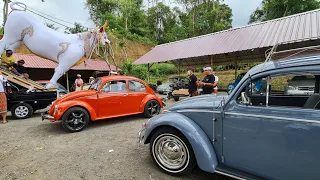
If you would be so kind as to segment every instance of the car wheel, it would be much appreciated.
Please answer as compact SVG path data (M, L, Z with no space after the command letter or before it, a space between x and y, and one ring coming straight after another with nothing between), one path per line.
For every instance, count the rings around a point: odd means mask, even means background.
M179 101L179 97L175 96L174 99L175 101Z
M144 109L144 116L148 118L152 117L159 114L160 112L161 107L160 106L159 102L155 100L151 100L147 102Z
M14 118L19 119L25 119L30 117L33 113L33 109L31 105L24 103L21 103L14 105L11 110L11 112Z
M86 128L90 120L88 112L84 109L80 107L73 107L66 111L62 117L62 125L66 131L71 132L77 132L81 131Z
M182 133L172 128L165 127L158 130L152 135L150 143L150 152L153 158L153 159L160 168L170 174L175 175L181 175L192 171L196 164L196 161L194 153L190 144Z

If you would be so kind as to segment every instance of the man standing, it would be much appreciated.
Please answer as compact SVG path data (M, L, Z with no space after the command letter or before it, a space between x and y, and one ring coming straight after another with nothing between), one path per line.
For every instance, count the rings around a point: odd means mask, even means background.
M25 68L23 65L25 64L25 61L22 59L18 61L16 65L15 63L13 66L14 68L17 72L19 76L22 76L27 79L29 78L29 75L26 73Z
M188 93L189 91L189 96L192 97L197 95L197 78L194 74L194 70L190 68L188 71L189 81L189 88Z
M202 70L204 70L204 74L206 75L203 80L204 81L200 82L200 86L204 87L203 88L203 94L212 94L213 92L213 90L216 85L215 81L215 77L212 73L212 68L210 67L206 67Z
M218 94L218 86L217 85L219 80L218 76L216 76L215 72L212 72L212 73L215 77L215 82L216 86L214 88L214 94Z
M77 79L76 79L74 84L75 90L76 91L84 90L83 89L83 85L84 83L82 79L81 80L81 75L79 74L77 74Z

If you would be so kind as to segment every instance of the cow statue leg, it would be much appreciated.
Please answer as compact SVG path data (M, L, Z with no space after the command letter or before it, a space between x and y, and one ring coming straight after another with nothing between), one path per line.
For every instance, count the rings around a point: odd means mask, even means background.
M46 87L47 89L54 88L59 78L63 76L63 74L67 72L70 68L80 60L84 55L83 49L81 47L74 45L71 44L65 52L59 56L59 64L57 68L56 67L55 72L49 83L48 83Z

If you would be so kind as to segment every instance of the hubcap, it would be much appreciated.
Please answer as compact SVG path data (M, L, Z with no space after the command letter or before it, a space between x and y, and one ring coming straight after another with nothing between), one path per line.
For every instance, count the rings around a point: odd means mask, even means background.
M154 102L151 101L151 102L148 107L148 110L149 114L153 116L154 115L158 114L159 112L159 107L158 103Z
M153 146L153 153L158 164L167 171L175 173L183 171L187 166L189 162L189 153L188 149L183 141L178 137L174 135L170 134L165 134L161 136L160 136L155 140L155 144Z
M84 116L85 114L83 112L79 111L75 111L71 113L68 117L68 118L66 122L68 127L73 130L78 130L82 129L85 125Z
M18 106L15 110L15 115L20 118L23 118L27 116L29 112L29 109L25 106Z

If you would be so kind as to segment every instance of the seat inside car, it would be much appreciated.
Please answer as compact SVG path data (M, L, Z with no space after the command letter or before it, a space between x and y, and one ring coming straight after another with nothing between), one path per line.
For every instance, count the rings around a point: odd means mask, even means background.
M316 94L311 95L306 102L303 107L304 108L313 109L318 107L320 102L320 94L316 93Z

